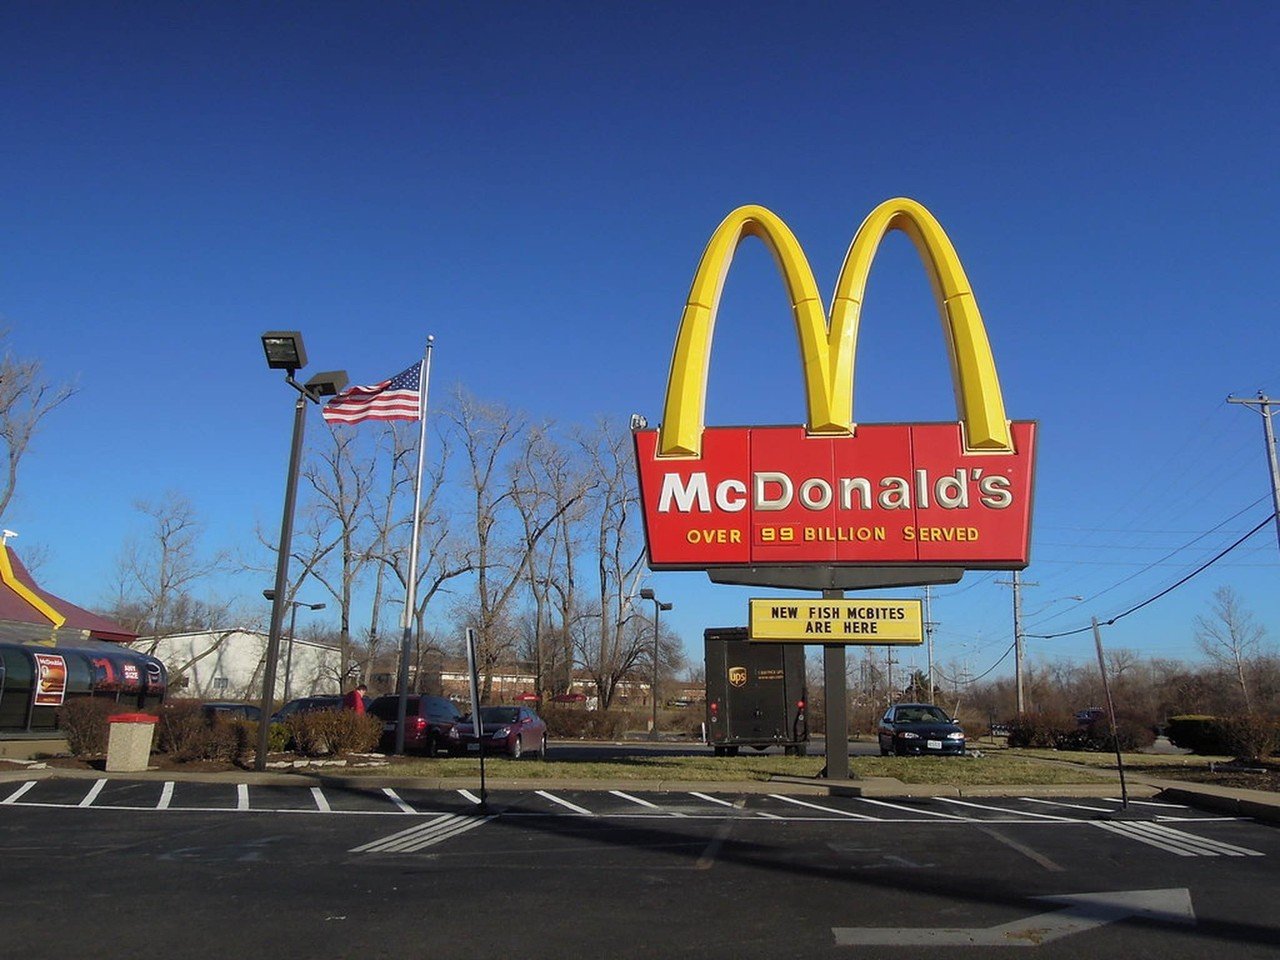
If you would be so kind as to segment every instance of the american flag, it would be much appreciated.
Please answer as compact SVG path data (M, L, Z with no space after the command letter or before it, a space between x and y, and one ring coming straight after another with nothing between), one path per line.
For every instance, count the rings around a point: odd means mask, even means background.
M389 379L372 385L350 387L329 401L321 411L327 423L357 424L366 420L397 420L414 421L420 419L420 385L421 363L416 363Z

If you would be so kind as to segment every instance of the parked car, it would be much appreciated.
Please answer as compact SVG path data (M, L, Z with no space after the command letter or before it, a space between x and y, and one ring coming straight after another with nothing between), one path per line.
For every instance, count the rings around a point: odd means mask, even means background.
M325 710L341 709L342 703L342 697L334 695L323 695L296 698L288 702L272 715L272 723L280 723L295 714Z
M531 708L517 706L480 707L479 716L485 753L504 752L513 759L518 759L527 752L532 752L540 759L546 759L548 745L546 724ZM460 720L453 729L449 743L450 754L456 754L479 750L480 743L475 737L473 724L469 715Z
M878 738L881 755L932 754L963 755L965 751L965 734L957 722L938 707L930 704L900 703L890 707L881 719L878 729Z
M240 718L251 721L259 721L262 712L258 705L240 702L222 701L212 701L201 704L201 711L206 720L212 722L219 718L235 719Z
M420 752L432 757L453 744L452 732L456 723L463 717L455 704L446 697L412 694L407 697L404 745L406 751ZM384 751L393 749L396 737L399 695L379 696L369 704L366 713L383 721L381 747Z

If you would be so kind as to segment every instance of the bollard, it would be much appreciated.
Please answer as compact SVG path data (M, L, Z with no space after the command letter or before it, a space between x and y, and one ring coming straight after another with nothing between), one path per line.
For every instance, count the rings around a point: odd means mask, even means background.
M158 717L138 712L111 716L108 720L110 726L106 764L106 772L138 772L147 770L151 746Z

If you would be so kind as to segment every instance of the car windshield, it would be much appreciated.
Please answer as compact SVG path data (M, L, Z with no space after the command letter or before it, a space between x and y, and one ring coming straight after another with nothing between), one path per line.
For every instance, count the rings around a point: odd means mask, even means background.
M515 722L518 718L519 709L512 707L481 707L480 713L481 722L485 724L503 724Z
M950 719L942 710L935 706L927 705L898 708L895 715L895 722L920 723L950 723Z

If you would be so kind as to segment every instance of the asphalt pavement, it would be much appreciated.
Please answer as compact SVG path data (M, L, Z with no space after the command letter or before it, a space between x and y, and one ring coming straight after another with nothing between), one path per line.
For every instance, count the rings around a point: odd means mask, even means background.
M849 957L986 956L995 946L1029 947L1050 958L1276 958L1280 931L1273 904L1280 831L1264 823L1158 799L1133 801L1123 815L1118 795L888 798L738 791L733 784L661 792L630 786L495 789L482 805L476 791L294 778L267 782L100 776L12 779L0 786L0 922L7 954L26 958L133 957L159 952L199 960L254 954L278 958L532 957Z

